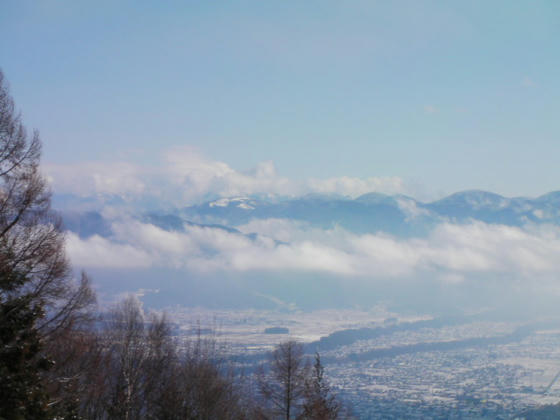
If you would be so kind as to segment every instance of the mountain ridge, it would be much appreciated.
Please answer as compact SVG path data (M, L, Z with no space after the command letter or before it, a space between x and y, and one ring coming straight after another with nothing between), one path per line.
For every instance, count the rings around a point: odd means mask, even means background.
M105 215L103 203L109 203L110 214L118 214L119 210L145 223L150 223L167 230L182 230L185 225L216 228L238 233L238 228L255 220L274 219L285 219L303 222L313 227L328 229L338 226L355 233L373 233L382 232L400 236L422 236L439 223L467 223L475 221L519 227L529 224L545 224L560 225L560 191L553 191L534 198L520 197L505 197L492 192L480 190L468 190L455 193L435 201L423 202L402 194L390 195L374 192L365 194L353 199L347 197L315 194L292 198L271 198L246 196L221 198L183 207L162 206L158 211L153 203L148 210L116 197L102 197L102 202L95 205L96 197L73 197L66 195L53 203L62 205L60 210L66 229L85 237L95 234L109 236L112 217Z

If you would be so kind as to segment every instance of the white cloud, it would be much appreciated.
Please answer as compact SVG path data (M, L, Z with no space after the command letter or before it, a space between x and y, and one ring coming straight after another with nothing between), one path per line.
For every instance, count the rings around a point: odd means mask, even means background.
M268 219L254 219L244 225L235 227L240 231L246 234L253 233L266 237L272 238L275 240L283 242L290 242L303 239L309 236L310 228L308 224L302 221L283 219L272 218Z
M169 151L165 154L166 164L163 171L168 174L171 181L182 188L184 198L188 201L194 201L211 194L226 197L255 194L268 194L291 195L299 193L298 187L293 181L277 175L275 167L272 161L262 162L258 164L254 170L244 173L234 170L224 162L214 161L205 158L190 148L176 148Z
M343 176L341 177L322 179L309 179L306 184L309 191L321 193L331 193L344 195L354 198L370 192L382 192L388 194L395 194L404 193L407 189L402 179L398 177L371 177L363 179L352 177Z
M424 208L418 207L416 201L414 200L402 197L396 199L399 209L404 213L406 217L406 222L422 216L430 216L430 211Z
M82 197L103 194L117 195L131 201L149 198L156 199L164 205L169 204L181 206L197 203L212 197L226 197L245 196L255 194L285 196L299 196L311 193L337 194L354 197L370 192L413 194L413 190L398 177L379 177L359 178L343 176L334 178L320 179L295 180L279 175L272 161L259 162L253 170L239 171L231 168L227 163L208 159L192 148L184 147L167 150L163 155L160 164L155 167L146 167L123 161L108 163L93 162L66 165L62 164L47 164L43 168L56 193L71 193Z
M48 181L55 187L57 192L66 193L71 193L80 196L86 196L94 194L138 195L144 193L146 189L146 184L142 176L145 171L133 164L125 162L102 163L98 162L86 162L88 163L70 164L46 164L43 169L47 175Z
M447 282L468 281L469 277L487 274L504 274L516 279L522 278L538 281L539 276L560 275L560 228L524 229L499 225L489 225L479 222L466 225L440 224L425 238L400 239L386 234L371 234L357 235L339 228L324 230L312 228L307 225L279 219L252 221L240 229L245 233L254 232L258 234L256 240L218 228L186 226L184 232L168 232L152 225L133 221L116 223L113 227L115 234L110 240L95 236L84 240L70 233L67 248L75 266L112 267L122 268L169 267L199 272L241 272L258 271L281 272L318 272L346 277L381 278L420 278L428 276Z
M86 239L82 239L72 233L67 233L66 245L70 259L80 267L99 268L147 268L153 265L154 261L149 253L136 244L134 245L115 242L96 235Z

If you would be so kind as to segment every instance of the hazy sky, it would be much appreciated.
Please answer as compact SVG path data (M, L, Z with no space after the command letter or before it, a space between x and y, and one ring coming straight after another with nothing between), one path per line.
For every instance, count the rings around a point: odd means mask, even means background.
M44 145L44 162L74 173L87 166L128 163L133 168L165 165L174 150L190 151L212 165L202 164L206 171L227 167L241 173L255 167L270 175L260 162L274 162L273 174L293 180L314 179L397 177L413 187L404 192L438 194L473 188L486 189L506 195L537 195L560 188L560 77L560 2L552 1L513 2L509 1L273 1L97 1L93 2L4 0L0 4L0 63L27 126L40 129Z

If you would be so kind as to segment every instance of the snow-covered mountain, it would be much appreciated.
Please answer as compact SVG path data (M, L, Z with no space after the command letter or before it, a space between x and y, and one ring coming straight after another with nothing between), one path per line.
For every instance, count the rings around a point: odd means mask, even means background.
M510 198L483 191L463 191L428 204L407 196L372 193L353 199L339 196L311 195L294 198L248 197L215 198L204 203L178 208L169 207L152 202L145 207L117 197L65 197L60 209L68 234L68 251L76 267L83 267L94 276L101 290L108 295L143 289L159 291L150 294L151 304L214 305L246 304L250 307L277 307L277 302L295 303L299 308L335 305L370 305L385 300L395 307L421 310L438 307L453 310L459 307L479 309L495 303L496 295L505 303L504 293L509 293L510 302L525 301L528 291L518 285L543 284L541 296L548 296L547 287L556 287L560 232L560 191L533 198Z
M507 198L491 192L473 190L460 192L430 203L424 203L407 196L399 195L391 196L378 193L369 193L354 199L338 196L319 195L315 194L296 198L235 197L223 198L181 208L154 210L156 204L134 210L130 203L116 197L105 197L99 198L55 197L54 204L59 206L67 229L85 237L95 234L102 236L110 236L110 223L107 219L119 213L120 208L129 216L167 230L182 230L185 225L208 226L235 231L237 227L258 219L286 219L304 222L310 226L325 229L339 227L357 233L373 233L382 232L399 236L421 236L441 222L462 223L481 221L488 224L500 224L510 226L519 226L544 223L560 225L560 191L552 192L536 198ZM103 211L105 204L110 206L111 212Z

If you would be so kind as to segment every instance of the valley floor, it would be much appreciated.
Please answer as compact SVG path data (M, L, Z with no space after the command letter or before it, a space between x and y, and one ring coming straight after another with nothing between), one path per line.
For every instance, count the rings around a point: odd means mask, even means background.
M177 323L176 333L183 336L199 334L216 338L226 356L238 361L242 357L244 367L249 369L266 358L266 352L282 341L293 339L309 344L308 348L320 351L330 381L359 418L509 418L527 408L560 401L560 384L557 375L560 371L560 332L551 321L528 324L520 322L487 320L466 317L462 320L432 322L428 316L399 316L380 307L369 310L327 310L308 312L242 310L238 311L214 311L201 308L167 308L171 319ZM264 330L271 327L288 328L289 334L267 334ZM353 332L345 335L331 336L331 340L317 341L337 331Z

